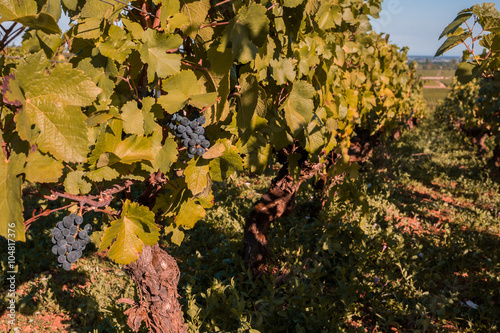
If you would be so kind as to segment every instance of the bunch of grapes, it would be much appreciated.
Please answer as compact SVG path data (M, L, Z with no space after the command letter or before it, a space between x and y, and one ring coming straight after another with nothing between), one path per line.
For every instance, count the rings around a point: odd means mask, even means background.
M76 214L71 214L71 215L64 217L63 220L58 222L56 226L52 231L52 241L54 245L51 252L58 256L57 260L60 267L62 266L64 270L68 271L72 268L72 263L76 262L82 255L82 252L90 242L90 234L92 230L92 226L88 224L81 228L80 227L83 221L83 217Z
M190 120L178 113L172 115L171 123L167 126L174 132L177 137L181 139L182 144L188 149L188 157L192 158L196 155L203 156L207 148L210 148L210 143L204 135L205 131L204 127L202 126L206 120L204 116L199 116L192 120Z

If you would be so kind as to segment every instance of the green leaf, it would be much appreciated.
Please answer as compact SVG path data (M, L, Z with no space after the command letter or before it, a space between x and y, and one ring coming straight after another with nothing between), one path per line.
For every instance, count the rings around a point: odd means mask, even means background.
M450 34L452 34L465 22L472 16L472 12L465 12L467 13L462 13L457 16L443 31L439 37L439 39Z
M181 6L181 12L184 16L188 18L188 23L182 25L181 29L184 33L186 35L194 39L199 31L200 26L204 23L207 17L210 6L210 0L180 0Z
M149 139L141 136L133 135L126 138L118 143L115 148L111 152L119 159L111 158L109 165L119 162L125 164L130 164L144 160L149 161L153 159L151 148L151 143Z
M92 171L90 171L86 174L87 178L95 182L110 181L119 177L120 175L117 171L107 166L105 166Z
M0 12L1 16L0 18L0 22L10 21L14 21L19 18L29 16L34 16L38 13L36 1L32 0L25 0L21 1L13 0L0 0Z
M462 43L468 38L472 36L472 32L471 34L470 30L459 35L452 36L448 38L447 39L436 52L435 57L437 57L441 55L449 50Z
M131 134L144 135L144 117L141 110L137 106L137 102L133 101L129 101L124 105L122 109L122 113L121 117L123 121L123 129L125 133Z
M98 17L88 17L90 18L80 19L75 27L76 31L75 35L80 38L87 39L98 39L101 35L101 30L102 18Z
M257 80L255 75L248 73L244 73L239 79L241 89L240 93L241 109L237 113L237 125L240 130L244 132L251 128L251 121L254 115L258 100L258 96L259 88Z
M191 160L189 164L184 171L185 179L186 177L186 182L188 187L191 191L194 196L198 194L204 190L208 185L209 165L197 165Z
M342 23L342 13L340 7L336 5L332 5L328 2L324 1L317 12L315 17L317 22L320 29L325 30L338 26Z
M23 213L22 193L21 189L23 181L22 177L17 176L22 172L25 159L25 155L21 154L12 154L8 160L4 154L3 149L0 149L0 217L0 236L17 241L26 241Z
M305 81L296 81L293 85L291 92L283 104L282 108L284 111L287 124L294 136L298 135L307 125L310 121L312 117L314 108L314 104L312 99L315 93L315 91L311 84Z
M174 228L172 231L171 241L178 246L180 246L183 240L185 235L183 231L179 230L178 228Z
M169 35L162 34L153 29L148 29L143 33L142 40L143 44L139 50L143 62L148 64L147 73L149 83L153 82L156 74L160 78L164 78L177 73L180 70L181 54L167 53L170 49L172 51L177 49L181 46L183 39L178 35Z
M243 64L247 63L256 58L258 47L262 46L267 39L269 28L269 20L267 16L267 9L263 6L259 4L251 4L247 7L242 7L235 18L232 19L224 32L218 51L224 53L230 42L233 53L233 58Z
M281 58L278 60L274 60L276 59L271 60L269 64L271 65L272 71L272 76L276 81L277 85L284 85L289 81L294 82L296 75L293 64L291 59L287 58Z
M178 156L177 145L175 141L171 138L167 138L164 143L153 162L153 166L155 170L159 170L165 174L169 172L172 164L176 161Z
M34 183L38 182L43 183L57 182L62 175L64 166L62 162L56 160L50 156L41 154L38 150L28 155L28 160L24 171L27 181Z
M41 30L46 33L55 33L60 34L61 32L60 28L58 27L56 19L48 13L44 12L38 13L37 4L34 0L25 0L21 1L15 0L0 0L0 23L8 21L14 21L28 27Z
M124 63L128 56L135 48L136 44L131 41L128 34L124 30L119 27L115 25L111 25L108 32L108 37L103 43L99 43L98 47L101 53L101 54L120 63Z
M187 104L200 108L211 105L217 100L217 92L201 94L202 90L193 71L189 70L184 70L174 75L163 81L162 88L163 91L167 92L167 95L163 95L159 97L158 102L168 113L172 114L180 110Z
M193 198L188 201L184 202L181 206L178 214L176 217L175 222L177 226L181 226L187 229L191 228L195 225L197 221L205 217L206 213L204 208L198 203L199 201Z
M290 8L294 8L298 6L304 2L304 0L284 0L283 6L286 7Z
M68 174L64 182L65 191L71 194L78 195L84 195L89 193L93 185L82 178L85 176L85 172L81 171L73 171Z
M159 230L155 223L155 218L154 213L150 211L147 207L125 200L120 219L113 221L110 227L106 229L100 246L98 251L103 251L111 245L107 256L119 264L128 264L137 260L143 249L143 245L152 246L158 242L159 238Z
M85 162L88 148L87 128L85 122L86 117L80 107L90 105L97 95L102 91L80 71L73 69L69 63L57 64L50 74L45 74L45 68L49 64L41 51L28 57L20 63L15 73L17 81L25 96L24 107L16 119L18 129L22 139L38 145L39 151L48 152L58 159L70 162ZM41 133L35 140L27 136L26 132L19 128L29 128L35 124Z
M219 139L216 144L209 149L203 156L204 160L208 158L212 159L209 164L211 178L216 181L222 181L238 171L243 170L243 161L240 155L239 155L237 147L233 146L229 139Z

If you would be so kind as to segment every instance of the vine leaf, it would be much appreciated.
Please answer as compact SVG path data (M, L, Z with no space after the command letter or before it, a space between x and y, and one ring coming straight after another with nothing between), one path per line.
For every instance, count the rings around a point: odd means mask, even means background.
M8 235L13 235L15 241L25 241L25 230L23 222L23 206L21 194L21 188L23 181L22 177L18 177L18 174L22 172L25 159L25 154L12 154L8 160L5 156L3 150L0 149L0 230L0 235L8 239L13 239Z
M180 47L182 43L182 37L175 35L168 36L164 34L160 34L156 30L148 29L143 33L142 40L143 44L139 50L142 61L148 64L147 72L148 82L150 83L154 81L156 75L161 78L167 77L176 73L179 72L181 63L181 55L166 53L167 50L174 50Z
M181 226L185 228L191 228L195 225L197 221L205 217L206 213L204 208L198 203L200 201L196 198L192 198L191 200L185 202L181 205L179 213L176 218L175 222L177 226Z
M57 182L62 175L64 166L62 162L56 160L50 156L41 154L38 150L29 155L27 163L24 171L26 180L33 183L38 182L44 183Z
M102 55L117 61L117 62L122 63L124 62L135 47L135 43L132 42L126 32L122 29L115 25L111 25L109 29L109 36L104 42L99 44L98 47Z
M86 162L88 147L87 127L85 122L86 118L80 107L89 105L94 101L101 90L80 71L73 69L70 63L57 64L49 75L45 73L49 63L42 51L28 57L20 63L14 74L17 80L9 82L13 84L18 83L18 87L9 87L9 91L17 91L20 87L24 92L23 108L16 117L16 124L21 138L28 141L32 144L37 144L39 150L50 153L57 159L69 162ZM40 134L32 137L27 130L35 125Z
M154 214L146 207L126 200L123 205L123 209L120 219L113 221L110 227L106 229L100 246L98 251L102 251L111 246L107 256L119 264L128 264L137 260L142 251L144 244L151 246L157 243L159 239L159 230L155 223Z
M68 173L64 182L65 192L76 195L80 195L80 194L84 195L90 192L92 185L82 178L86 175L83 171L77 171L79 170Z
M185 169L184 174L186 178L186 182L188 187L191 191L194 196L202 192L208 185L208 179L207 177L209 173L209 165L197 165L191 160L189 164Z
M177 143L171 138L167 138L156 156L155 160L153 162L153 166L155 170L159 170L165 174L169 172L171 166L177 159L178 154L177 147Z
M243 170L243 161L241 157L238 153L238 149L231 144L230 140L226 139L219 139L217 142L208 152L204 154L203 158L208 158L212 156L216 157L212 159L209 164L210 171L210 175L214 181L222 181L237 171Z
M198 83L196 76L192 70L185 70L174 75L163 81L162 88L167 94L159 97L158 102L166 111L172 114L178 111L188 104L198 108L202 108L214 104L217 98L217 92L206 93L202 93L202 90Z
M187 18L188 23L182 25L181 29L184 33L186 35L194 39L198 33L200 27L205 21L211 6L209 0L192 1L190 0L181 0L182 5L181 9L181 13Z
M310 121L312 117L314 108L313 98L315 91L312 85L305 81L296 81L293 85L291 92L285 101L282 108L285 112L285 117L288 125L294 136L300 133L307 125Z
M0 19L0 23L8 21L14 21L28 27L41 30L46 33L56 33L60 34L61 30L57 24L56 19L51 15L44 12L37 14L37 3L33 0L25 0L21 1L15 0L0 0L0 11L1 15Z
M266 14L267 8L259 4L251 4L247 7L242 7L235 18L233 18L225 30L221 40L221 43L217 51L224 53L230 42L233 52L233 58L244 64L249 62L256 57L259 48L266 41L269 29L270 22Z

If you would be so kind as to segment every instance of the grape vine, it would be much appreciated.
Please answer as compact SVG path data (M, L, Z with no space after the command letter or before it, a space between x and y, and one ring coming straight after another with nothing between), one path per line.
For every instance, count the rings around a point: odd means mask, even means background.
M241 171L260 173L272 166L274 154L280 156L280 172L268 192L257 204L245 228L244 240L248 267L264 263L270 222L293 210L295 196L302 182L325 178L324 198L336 196L333 184L346 175L355 176L357 169L349 154L353 138L363 130L374 136L396 131L423 112L422 92L415 75L415 65L407 65L406 51L388 43L388 37L371 32L370 17L378 17L382 0L287 0L280 2L254 0L249 2L196 0L79 1L3 0L0 4L0 25L10 21L22 25L25 32L21 47L7 48L0 58L1 93L0 210L0 235L6 236L8 225L15 225L16 240L24 241L28 225L54 211L24 212L23 195L36 195L47 201L59 201L69 211L78 203L82 214L98 211L109 225L96 245L117 263L128 265L129 269L151 269L143 260L149 260L162 231L168 242L181 245L186 231L193 227L213 204L212 184L226 179ZM56 226L58 260L67 268L86 240L84 229L73 249L73 232L61 239L64 230ZM62 32L57 24L63 12L72 20L69 31ZM161 321L166 315L151 315L147 324L166 329ZM25 183L38 185L35 190L23 188ZM153 311L136 308L138 314ZM132 272L138 284L145 283ZM173 299L171 308L180 310Z

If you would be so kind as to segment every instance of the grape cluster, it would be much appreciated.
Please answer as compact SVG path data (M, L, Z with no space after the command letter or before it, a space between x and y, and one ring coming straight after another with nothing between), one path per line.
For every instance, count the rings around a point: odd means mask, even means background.
M206 138L204 134L206 129L202 126L206 120L204 116L199 116L192 120L190 120L178 113L172 115L171 121L168 125L170 129L174 132L177 137L181 139L182 144L188 149L188 157L192 158L196 155L203 156L207 148L210 148L210 142Z
M82 251L85 249L87 244L90 243L90 234L92 230L92 226L88 224L81 228L80 227L83 221L83 217L76 214L71 214L71 215L64 217L63 220L58 222L56 226L52 231L52 241L54 245L52 248L52 253L58 257L57 260L60 267L62 266L64 270L68 271L72 268L72 263L76 262L82 255Z

